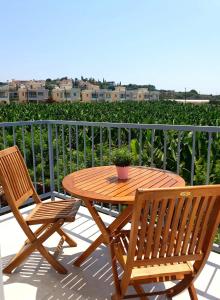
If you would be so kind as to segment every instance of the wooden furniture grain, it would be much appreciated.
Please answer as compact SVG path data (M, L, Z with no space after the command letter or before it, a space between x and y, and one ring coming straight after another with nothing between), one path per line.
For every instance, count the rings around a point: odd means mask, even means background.
M137 190L133 208L131 230L122 230L117 232L110 243L111 247L112 267L114 278L116 292L112 299L117 300L138 297L147 300L149 295L156 295L165 294L170 299L188 287L190 299L197 299L196 291L194 287L193 282L200 272L205 264L211 249L220 218L220 185L212 185L208 186L201 186L177 188L154 189L148 190ZM165 290L152 292L146 292L141 285L146 283L170 281L178 280L178 283L171 288ZM126 295L127 289L130 284L135 287L137 294L131 295ZM119 262L124 272L120 281L117 269L117 261Z
M64 189L73 195L83 200L88 209L101 232L101 235L89 246L85 252L81 254L74 263L75 266L80 266L87 257L102 243L108 245L110 244L111 236L114 232L119 230L125 226L131 219L132 209L135 198L135 193L137 188L148 188L181 186L185 186L185 181L179 176L171 172L154 168L138 167L129 167L129 180L120 180L117 178L117 174L115 166L103 166L101 167L96 167L84 169L73 173L65 177L62 182ZM107 228L105 225L93 204L93 200L100 202L104 202L114 204L126 204L127 208L123 210L115 220Z
M0 182L4 190L6 199L17 221L27 237L27 239L20 250L11 261L3 270L4 273L10 273L28 257L33 251L38 250L42 255L58 272L63 274L67 273L66 268L52 255L47 251L43 244L52 234L56 232L61 236L61 240L59 244L59 248L65 240L70 246L75 247L76 243L65 233L61 227L66 222L71 222L75 220L75 216L80 204L80 200L56 201L43 203L39 197L33 185L23 158L17 146L14 146L1 151L0 152ZM31 196L36 204L36 206L25 220L18 208L25 203ZM41 226L35 231L32 230L30 225L40 224Z

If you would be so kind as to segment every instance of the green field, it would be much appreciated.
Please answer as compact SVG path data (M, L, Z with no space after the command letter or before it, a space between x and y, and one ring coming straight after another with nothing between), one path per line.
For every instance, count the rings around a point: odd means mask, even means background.
M77 103L71 104L67 103L55 104L40 104L4 105L0 106L0 122L11 121L49 119L91 121L103 122L107 121L111 122L140 123L146 123L151 124L155 123L162 124L177 124L200 125L216 125L220 124L220 107L216 105L195 105L189 104L185 105L166 101L150 102L138 102L131 101L123 103Z

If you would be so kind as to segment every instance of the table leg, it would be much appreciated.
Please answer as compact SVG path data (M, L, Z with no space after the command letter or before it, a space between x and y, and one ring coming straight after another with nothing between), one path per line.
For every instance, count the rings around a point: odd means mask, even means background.
M132 205L128 205L128 206L107 228L104 224L104 228L103 226L103 221L100 222L100 219L97 218L97 212L95 208L89 202L89 204L85 202L87 207L92 215L96 216L94 219L101 232L103 232L105 226L105 235L109 235L108 236L107 240L103 235L103 233L79 256L76 260L75 259L74 265L79 267L87 258L93 252L94 252L97 247L101 244L105 242L105 244L109 244L109 239L111 235L114 231L119 230L125 226L130 220L132 211ZM100 228L100 224L102 224L101 226L102 230ZM98 224L97 222L98 219Z
M99 228L106 243L109 243L109 233L107 228L101 218L97 211L93 205L93 203L87 200L84 200L84 202L91 215Z
M87 258L100 244L104 242L104 240L102 234L85 250L76 260L75 259L74 265L78 267L80 267L80 266Z

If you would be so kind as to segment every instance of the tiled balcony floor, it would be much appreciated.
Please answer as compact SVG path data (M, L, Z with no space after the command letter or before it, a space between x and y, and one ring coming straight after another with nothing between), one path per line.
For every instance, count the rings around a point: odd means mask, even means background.
M38 252L34 253L20 267L16 269L15 273L9 276L3 275L5 300L82 300L86 299L93 300L102 300L109 299L114 290L109 253L108 249L103 245L95 251L91 257L79 268L73 266L72 263L76 258L97 236L99 232L94 222L90 216L86 208L81 207L77 216L77 220L73 223L65 225L65 230L77 241L78 245L75 249L64 246L63 252L60 257L60 261L65 265L69 272L67 275L61 275L55 272L42 258ZM206 265L195 284L199 299L204 299L215 300L220 299L220 255L212 252ZM0 230L0 237L2 260L3 266L16 253L23 242L25 237L22 231L19 227L11 214L7 214L1 217ZM54 246L58 243L59 237L55 235L49 239L47 245L52 251ZM173 299L185 300L189 299L188 293L186 291ZM111 223L112 217L103 214L103 218L106 223ZM22 210L25 214L31 207ZM154 289L154 286L148 286L149 289ZM164 299L162 296L156 299Z

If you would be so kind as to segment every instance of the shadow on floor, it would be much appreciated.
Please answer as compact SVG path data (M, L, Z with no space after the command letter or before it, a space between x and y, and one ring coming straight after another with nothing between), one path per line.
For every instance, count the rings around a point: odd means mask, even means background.
M73 262L79 255L81 250L86 248L89 243L96 237L98 232L93 220L89 215L79 212L76 221L71 224L65 225L65 231L71 235L73 239L77 241L78 245L83 244L83 248L72 248L65 246L63 253L59 256L59 260L67 269L69 273L65 275L58 274L42 257L38 252L34 252L21 266L17 268L13 274L9 275L4 275L4 288L10 290L10 297L4 300L17 300L16 293L21 295L20 300L86 300L106 300L111 298L111 294L114 293L114 287L111 266L111 261L108 248L102 245L84 262L80 268L74 266ZM216 274L220 272L220 266L212 261L207 262L206 267L211 269L211 276L207 277L205 270L201 275L202 278L200 283L201 289L197 289L199 299L219 300L220 298L214 297L215 293L210 292L210 288L214 279L217 278ZM147 285L146 290L151 291L158 289L164 289L164 283L159 283L156 288L154 285ZM3 266L5 266L14 255L2 257ZM175 299L188 300L188 293L175 297ZM150 299L165 299L165 297L150 297ZM56 248L49 248L52 253ZM134 293L132 286L129 292Z
M31 286L33 293L33 299L40 300L65 300L69 299L80 300L88 299L95 300L103 300L111 299L111 295L114 291L114 287L110 261L110 256L108 255L108 251L105 247L105 250L97 250L80 268L73 266L73 262L78 255L61 255L59 261L67 268L69 273L66 275L61 275L54 271L51 267L41 256L38 252L33 253L25 262L22 266L18 267L13 274L5 276L7 278L4 283L5 288L10 285L11 289L15 283L15 292L19 286L24 289L27 285ZM9 256L3 258L3 267L13 257ZM151 291L156 290L154 286L149 285L147 290ZM133 287L130 287L130 293L134 293ZM164 288L164 284L160 284L159 289ZM153 300L158 298L152 297ZM160 299L166 299L161 297L160 297ZM49 249L52 251L55 249Z

